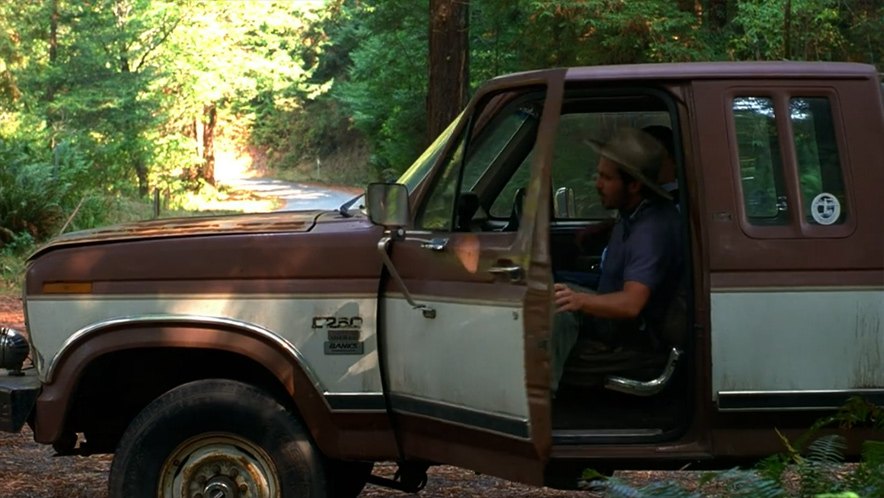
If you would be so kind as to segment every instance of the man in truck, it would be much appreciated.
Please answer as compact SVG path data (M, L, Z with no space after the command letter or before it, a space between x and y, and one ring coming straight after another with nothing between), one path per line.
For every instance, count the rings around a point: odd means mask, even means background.
M644 131L631 128L621 128L605 143L587 141L599 155L596 176L596 188L603 207L618 210L618 218L608 244L597 291L556 283L554 290L556 313L552 341L552 391L556 392L567 360L582 333L588 340L580 344L601 353L623 349L652 350L660 347L660 333L670 299L675 293L684 267L679 214L669 193L658 185L657 180L665 152L659 141Z

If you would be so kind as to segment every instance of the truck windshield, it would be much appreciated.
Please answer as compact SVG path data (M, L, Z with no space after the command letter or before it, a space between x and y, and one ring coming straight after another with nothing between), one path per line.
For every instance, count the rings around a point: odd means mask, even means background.
M435 140L408 169L400 177L396 182L406 185L409 193L411 193L423 179L427 176L435 162L463 115L462 111Z
M396 182L406 185L409 195L422 180L426 177L457 125L463 116L462 111L446 128L435 140L399 178ZM349 217L349 208L354 205L364 212L364 195L360 194L342 205L338 210L344 216Z

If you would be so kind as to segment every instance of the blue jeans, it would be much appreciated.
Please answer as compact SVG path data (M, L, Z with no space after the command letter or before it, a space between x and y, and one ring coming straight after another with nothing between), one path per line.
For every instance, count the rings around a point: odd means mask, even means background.
M550 342L551 393L555 393L558 389L561 378L563 374L566 361L578 339L580 331L591 317L581 312L555 312L554 320ZM574 291L592 294L597 294L594 290L584 288L566 281L567 285Z

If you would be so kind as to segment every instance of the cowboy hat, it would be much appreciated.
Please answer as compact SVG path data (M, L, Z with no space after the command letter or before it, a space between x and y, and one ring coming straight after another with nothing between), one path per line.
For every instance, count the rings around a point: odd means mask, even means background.
M599 154L617 163L621 170L625 172L665 199L672 200L672 196L656 182L665 152L664 147L650 134L634 128L619 128L607 142L602 142L590 139L585 141Z

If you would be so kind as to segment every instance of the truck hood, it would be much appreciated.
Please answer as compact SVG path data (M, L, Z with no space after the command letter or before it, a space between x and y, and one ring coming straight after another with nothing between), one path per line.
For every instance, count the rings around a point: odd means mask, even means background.
M313 210L311 211L295 211L219 216L176 218L161 219L109 226L74 232L56 237L43 246L31 257L35 257L56 247L126 240L214 235L225 235L249 233L306 232L313 228L317 219L325 211Z

